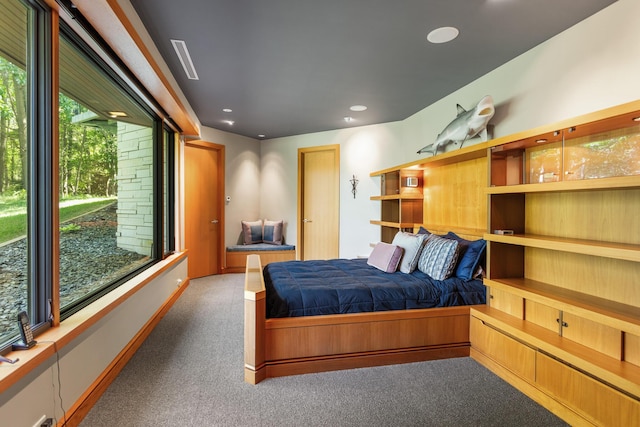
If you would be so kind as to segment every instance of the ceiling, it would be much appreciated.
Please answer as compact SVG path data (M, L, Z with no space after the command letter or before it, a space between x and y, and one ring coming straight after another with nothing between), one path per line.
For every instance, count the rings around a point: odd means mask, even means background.
M254 138L273 138L348 127L402 120L613 3L608 0L259 0L130 0L202 125ZM185 41L199 79L188 79L174 50L170 39ZM459 28L459 37L448 43L434 44L427 42L427 33L443 25ZM366 105L367 111L355 112L350 110L351 105ZM346 122L344 117L352 117L354 121Z

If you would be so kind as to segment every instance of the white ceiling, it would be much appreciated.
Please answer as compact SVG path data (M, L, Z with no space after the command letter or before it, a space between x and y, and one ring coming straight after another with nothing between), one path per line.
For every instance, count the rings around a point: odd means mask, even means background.
M130 0L179 84L188 101L203 125L255 138L261 135L272 138L354 126L402 120L613 3L608 0L174 0ZM200 80L188 80L171 44L171 39L185 40ZM458 38L447 44L432 44L426 41L428 32L442 26L455 26L460 32ZM361 103L369 108L363 112L351 112L349 106ZM344 116L353 116L354 122L345 123ZM233 109L231 113L222 112L224 108ZM225 120L235 121L232 127Z

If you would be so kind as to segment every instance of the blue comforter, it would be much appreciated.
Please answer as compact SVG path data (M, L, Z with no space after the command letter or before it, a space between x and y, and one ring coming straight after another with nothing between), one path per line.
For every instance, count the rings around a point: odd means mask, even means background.
M267 297L267 317L271 318L366 312L479 304L485 303L485 288L481 280L465 280L455 277L442 281L435 280L417 270L412 275L399 272L385 273L367 264L367 259L335 259L324 261L293 261L270 263L264 269L264 274Z

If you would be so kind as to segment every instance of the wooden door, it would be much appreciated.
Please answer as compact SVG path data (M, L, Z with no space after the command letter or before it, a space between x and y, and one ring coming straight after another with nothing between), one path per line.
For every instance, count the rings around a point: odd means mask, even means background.
M318 147L299 149L298 163L299 169L298 225L299 247L300 260L316 259L330 259L339 257L339 178L340 174L339 165L339 145L330 145Z
M200 141L193 141L185 144L185 246L188 251L188 274L191 279L220 273L224 251L223 233L224 227L223 195L224 191L224 146Z

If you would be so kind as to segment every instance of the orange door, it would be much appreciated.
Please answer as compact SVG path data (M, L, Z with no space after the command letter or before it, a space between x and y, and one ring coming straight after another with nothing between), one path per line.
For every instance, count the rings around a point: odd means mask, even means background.
M200 141L195 141L186 143L184 151L185 163L185 247L188 251L188 277L195 278L220 273L222 264L224 220L223 216L224 172L224 146Z
M300 250L300 259L304 260L317 259L330 259L339 257L339 145L330 145L318 147L299 149L299 201L298 230Z

